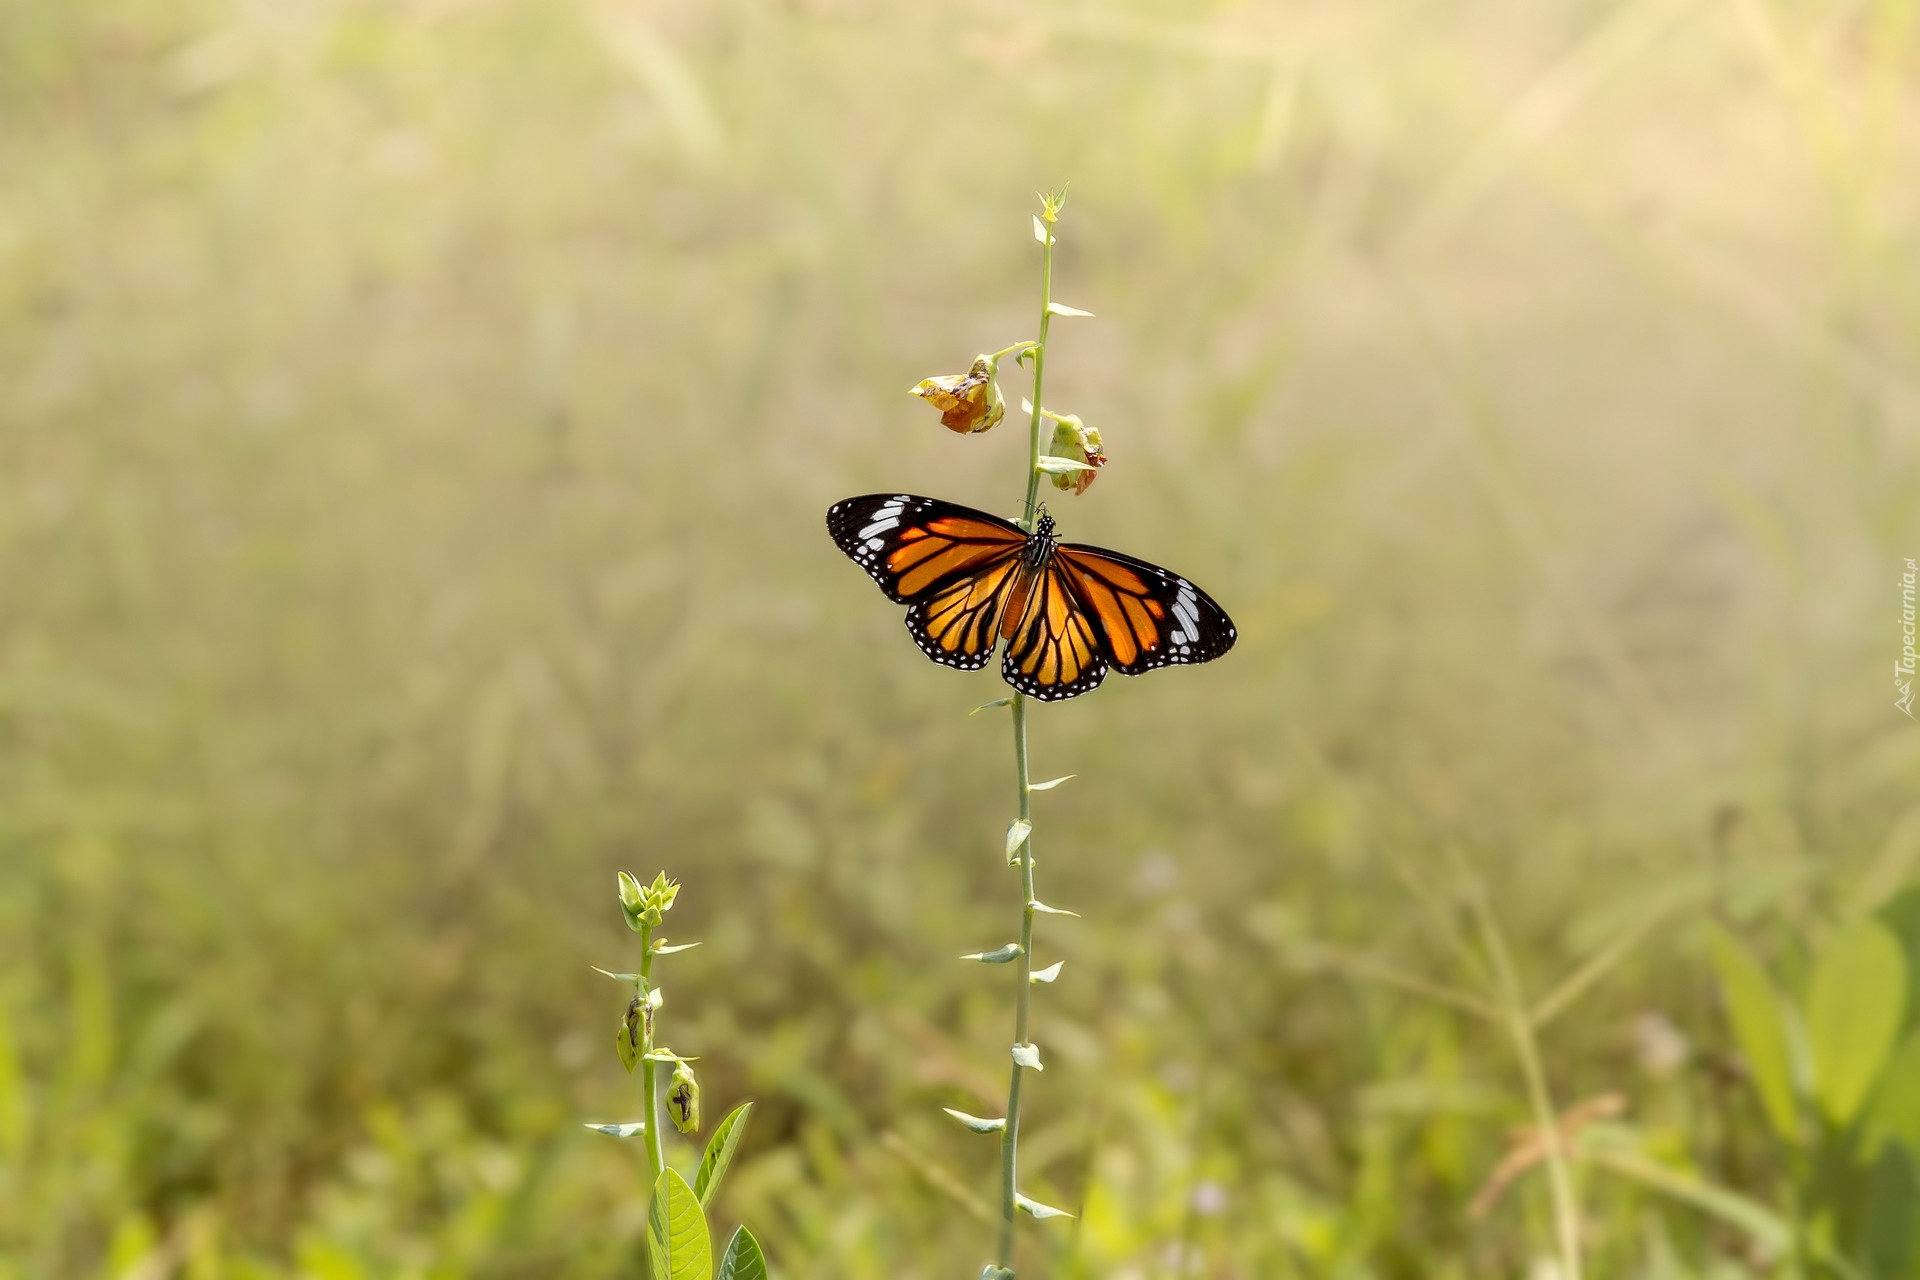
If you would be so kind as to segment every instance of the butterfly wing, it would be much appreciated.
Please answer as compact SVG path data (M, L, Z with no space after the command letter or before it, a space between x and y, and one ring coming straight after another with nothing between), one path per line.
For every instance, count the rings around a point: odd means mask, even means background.
M962 669L980 669L990 660L1003 610L1020 574L1020 561L1028 536L1010 521L963 506L925 497L877 494L848 499L829 508L826 521L836 545L867 572L891 600L909 606L905 622L919 649L934 661Z
M1101 637L1103 658L1121 674L1138 675L1165 665L1202 663L1217 658L1231 649L1238 635L1230 617L1208 594L1175 573L1140 559L1082 544L1061 544L1052 556L1049 568L1056 567L1091 616Z
M1013 631L1001 666L1004 679L1018 691L1042 701L1064 700L1089 691L1100 684L1108 670L1094 622L1069 583L1056 552L1039 574L1027 598L1025 611Z

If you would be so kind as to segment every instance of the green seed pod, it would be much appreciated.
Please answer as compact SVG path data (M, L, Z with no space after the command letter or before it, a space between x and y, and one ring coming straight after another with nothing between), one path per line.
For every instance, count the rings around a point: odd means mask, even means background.
M692 1133L698 1130L700 1122L699 1087L690 1065L684 1062L676 1063L666 1101L669 1114L677 1128L683 1133Z

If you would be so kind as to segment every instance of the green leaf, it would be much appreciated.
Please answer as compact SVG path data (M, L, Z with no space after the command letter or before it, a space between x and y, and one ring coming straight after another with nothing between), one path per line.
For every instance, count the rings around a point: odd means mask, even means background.
M1057 1217L1065 1217L1070 1218L1074 1216L1067 1211L1035 1201L1024 1195L1016 1194L1016 1206L1036 1219L1040 1220Z
M694 1189L702 1206L710 1205L743 1137L754 1103L750 1100L738 1105L724 1118L711 1137L696 1175Z
M1025 819L1016 819L1009 824L1006 832L1005 851L1010 865L1016 861L1016 853L1031 835L1031 823Z
M588 1129L621 1138L628 1138L642 1135L645 1130L644 1122L633 1122L610 1124L596 1124L590 1123L583 1125Z
M625 1070L630 1074L638 1061L638 1056L624 1021L616 1032L616 1047L619 1058Z
M1012 1058L1018 1065L1038 1071L1044 1071L1037 1045L1029 1043L1013 1045L1011 1049Z
M678 1172L669 1167L660 1174L654 1185L648 1219L649 1271L651 1280L712 1280L712 1261L709 1231L698 1197Z
M1800 1135L1792 1081L1791 1058L1780 1003L1761 966L1743 944L1718 926L1711 926L1709 934L1711 957L1720 981L1729 1018L1765 1112L1776 1133L1790 1143L1798 1143Z
M719 1267L718 1280L767 1280L768 1273L762 1251L755 1238L744 1225L737 1228L724 1253Z
M699 942L695 942L680 944L668 945L661 941L655 943L652 949L653 954L657 956L669 955L685 951L703 945Z
M1898 940L1883 924L1865 918L1849 926L1832 939L1817 958L1809 987L1807 1010L1809 1046L1814 1068L1814 1093L1825 1115L1838 1126L1853 1121L1871 1090L1895 1042L1906 999L1907 970Z
M1046 474L1067 474L1079 471L1090 471L1098 469L1086 463L1063 457L1048 455L1039 458L1036 466L1039 471Z
M1055 302L1049 304L1047 310L1051 315L1066 317L1092 317L1094 313Z
M1031 972L1029 976L1030 983L1052 983L1057 979L1063 967L1064 961L1059 961L1043 969Z
M994 1119L982 1118L950 1108L942 1108L943 1112L957 1121L972 1132L983 1134L1004 1131L1006 1123L1004 1118Z
M973 953L961 956L960 959L987 963L998 964L1010 962L1022 953L1022 949L1018 943L1010 943L992 952Z
M1870 1158L1888 1141L1920 1152L1920 1031L1904 1040L1885 1067L1867 1114L1863 1153Z
M638 983L641 979L641 975L633 973L617 973L602 969L597 966L590 966L594 971L619 981L631 983Z
M1065 775L1044 782L1030 784L1028 790L1033 791L1043 791L1050 790L1078 775Z
M1051 906L1037 900L1033 900L1028 905L1031 909L1039 913L1067 916L1078 918L1078 913L1072 911Z
M1008 706L1012 701L1012 697L1004 697L981 704L968 713L971 716L985 710Z

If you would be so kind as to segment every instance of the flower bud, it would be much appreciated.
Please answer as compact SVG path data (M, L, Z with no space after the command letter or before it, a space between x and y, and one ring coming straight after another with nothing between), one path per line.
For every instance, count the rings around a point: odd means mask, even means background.
M967 373L927 378L911 389L910 393L925 399L941 411L941 423L949 429L960 434L983 432L998 424L1005 417L1006 405L997 383L997 362L992 356L980 355Z
M619 896L623 913L629 928L636 932L640 931L642 927L639 917L645 906L645 892L639 885L636 879L626 871L620 871L618 875Z
M1052 455L1087 464L1097 470L1080 470L1049 476L1057 488L1083 494L1098 476L1098 468L1105 465L1107 459L1103 451L1101 437L1097 428L1087 428L1077 415L1063 415L1056 418L1051 450Z
M690 1065L684 1061L676 1063L666 1099L668 1113L681 1133L692 1133L698 1130L700 1121L699 1086Z

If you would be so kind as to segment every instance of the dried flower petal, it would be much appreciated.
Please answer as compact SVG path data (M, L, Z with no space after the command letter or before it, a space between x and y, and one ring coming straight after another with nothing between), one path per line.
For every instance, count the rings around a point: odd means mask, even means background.
M942 411L941 424L957 433L965 434L986 431L999 423L1005 416L1005 403L997 385L996 363L991 356L979 356L967 373L927 378L912 388L910 393L922 397Z

